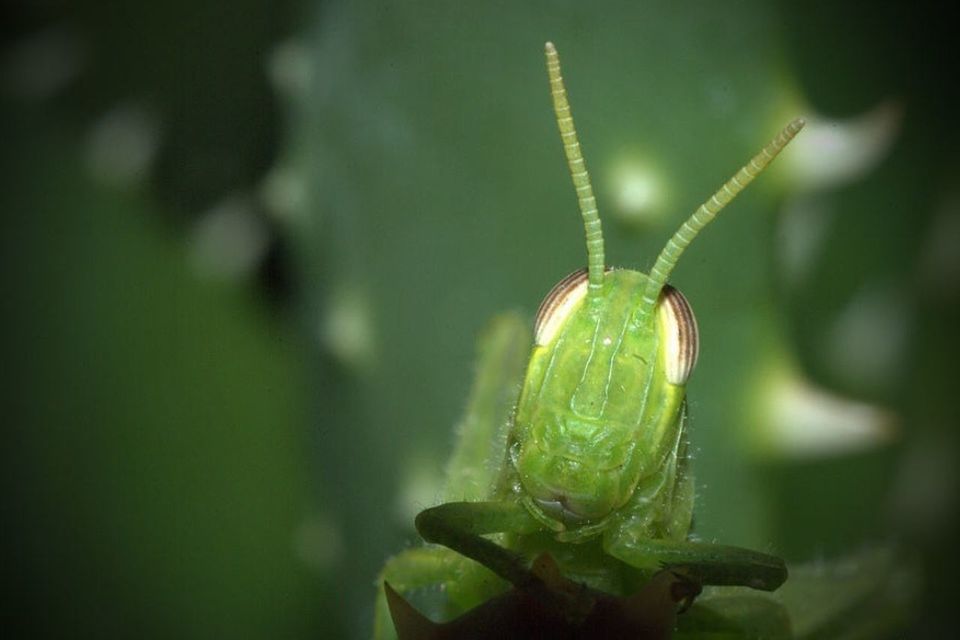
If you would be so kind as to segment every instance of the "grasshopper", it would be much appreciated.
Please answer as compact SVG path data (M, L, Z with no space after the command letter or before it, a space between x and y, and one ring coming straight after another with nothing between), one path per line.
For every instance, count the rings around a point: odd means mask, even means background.
M601 223L591 183L580 149L555 47L547 42L545 54L553 105L586 234L587 266L561 280L546 296L535 317L532 350L525 364L522 355L529 344L528 329L512 314L499 318L482 341L478 377L447 476L446 502L418 514L415 528L430 545L409 549L391 558L382 571L375 615L375 638L394 638L389 609L406 606L400 595L431 585L443 585L443 614L457 615L513 591L556 605L575 623L588 619L597 594L625 595L640 592L666 570L673 573L666 588L678 596L666 602L690 601L702 585L739 585L772 592L786 580L787 570L781 558L745 549L689 540L695 492L686 436L685 386L698 358L698 332L694 315L683 294L666 283L682 253L701 230L774 159L805 124L795 119L684 222L663 248L649 274L606 267ZM533 568L525 558L539 557Z

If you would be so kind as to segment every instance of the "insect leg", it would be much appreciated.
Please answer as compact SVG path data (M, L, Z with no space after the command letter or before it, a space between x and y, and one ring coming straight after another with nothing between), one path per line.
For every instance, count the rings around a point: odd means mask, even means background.
M506 443L513 409L531 342L529 323L515 313L504 313L494 318L487 326L478 342L478 360L475 379L464 414L457 431L457 442L446 472L445 496L453 500L480 500L489 497L506 456ZM453 613L459 608L470 608L506 587L485 568L450 550L439 547L422 547L405 551L389 559L377 580L374 636L376 640L391 640L396 637L383 585L385 581L400 595L422 587L443 584Z
M486 502L451 502L420 512L415 521L417 530L425 540L446 546L482 564L517 587L525 588L534 578L522 556L506 549L482 536L486 534L506 532L517 533L532 533L543 528L520 503L509 501L490 501Z
M770 591L777 589L787 579L787 571L784 561L778 557L737 547L690 541L673 541L641 538L623 529L609 531L604 538L604 549L611 555L636 568L654 570L662 568L679 569L706 585L735 585Z

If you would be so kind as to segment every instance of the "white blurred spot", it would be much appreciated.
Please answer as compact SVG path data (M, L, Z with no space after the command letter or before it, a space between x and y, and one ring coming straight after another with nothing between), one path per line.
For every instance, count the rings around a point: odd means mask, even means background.
M786 203L780 221L780 230L777 236L780 243L780 250L778 254L782 260L784 276L790 284L795 286L806 280L817 261L835 212L834 202L823 195L806 194L795 197Z
M763 396L764 411L761 418L767 431L765 438L778 454L799 458L832 456L864 450L890 440L893 434L894 417L890 412L869 404L848 399L813 385L800 377L789 374L771 377Z
M359 286L354 285L342 287L333 293L321 319L319 330L319 339L322 346L343 364L357 371L367 371L373 363L375 352L371 302L364 289Z
M322 514L314 514L304 521L295 529L293 542L296 556L308 566L317 571L325 571L331 569L337 562L342 554L343 548L343 542L340 530L330 518Z
M58 93L77 77L86 63L87 53L76 36L65 28L55 27L24 38L10 45L4 53L0 62L0 75L4 93L23 100L36 101L47 99Z
M85 150L86 165L91 175L102 183L118 187L133 185L145 179L157 151L159 132L158 120L149 110L134 104L122 104L105 113L95 124L89 133Z
M287 95L304 95L308 89L311 81L312 67L310 52L302 42L291 39L276 46L269 56L267 67L267 73L274 86L278 91Z
M848 120L830 120L814 116L807 117L806 129L790 144L790 153L785 154L784 161L791 178L798 188L807 190L820 189L857 180L873 169L885 156L900 129L902 110L898 104L892 101L883 103L862 115Z
M616 162L609 170L611 191L614 195L613 212L623 223L633 226L647 226L663 215L664 210L665 188L663 180L650 165L636 159L624 159Z
M908 344L910 319L908 313L908 306L898 288L873 286L862 288L842 312L827 336L827 344L825 350L828 365L837 373L847 379L872 388L888 388L895 383L902 368Z
M299 173L291 167L285 167L277 166L270 171L262 183L260 191L261 199L268 211L279 219L289 221L301 216L305 212L307 197L307 191L305 183Z
M268 232L263 222L254 212L249 198L236 195L225 200L203 215L196 224L190 239L190 260L201 276L221 280L236 280L246 277L256 268L266 251L268 243Z

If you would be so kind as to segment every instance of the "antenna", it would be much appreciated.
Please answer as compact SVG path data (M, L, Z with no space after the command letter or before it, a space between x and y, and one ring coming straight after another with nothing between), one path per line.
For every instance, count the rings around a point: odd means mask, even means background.
M716 215L758 176L803 127L805 123L801 117L791 122L765 147L744 166L709 199L705 202L688 218L668 241L659 255L648 277L648 282L636 314L637 318L645 318L651 313L662 289L684 250L703 228L714 219Z
M604 258L604 244L600 219L589 176L581 152L579 143L561 74L559 57L553 43L547 42L545 46L546 62L554 109L572 180L575 187L585 230L588 261L588 297L598 297L602 289L605 269Z

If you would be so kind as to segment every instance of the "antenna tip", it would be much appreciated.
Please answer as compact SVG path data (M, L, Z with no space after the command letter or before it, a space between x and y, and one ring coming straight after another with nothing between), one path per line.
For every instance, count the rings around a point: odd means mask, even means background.
M806 125L806 120L801 117L796 118L790 123L789 128L796 132L802 129Z
M549 54L550 53L556 53L556 49L553 43L549 41L548 40L545 44L545 52Z

